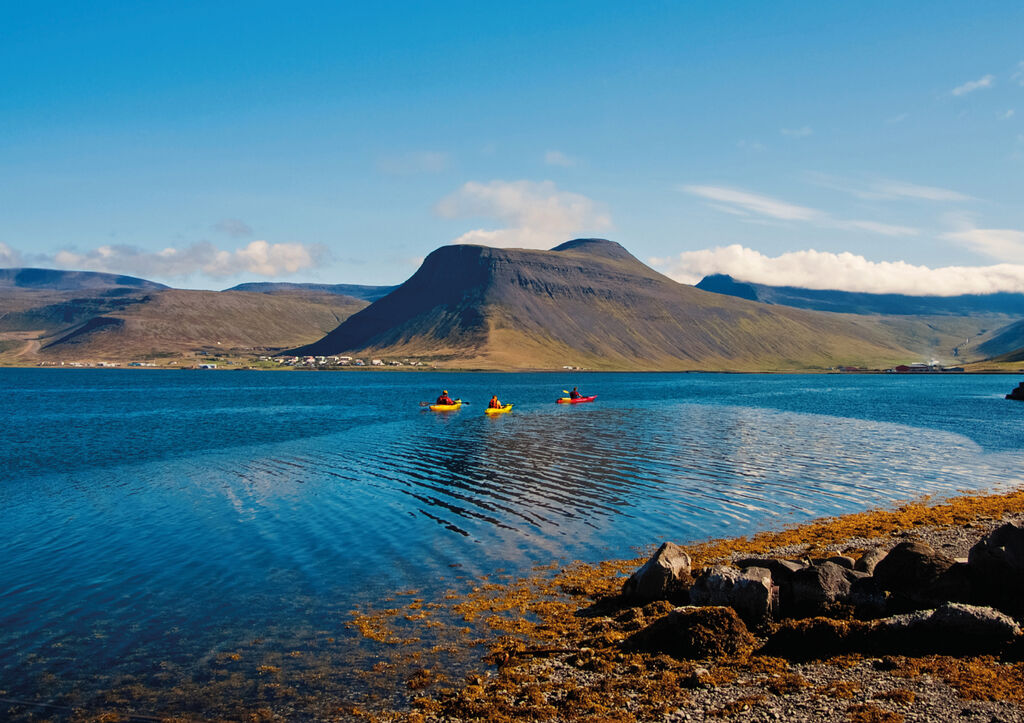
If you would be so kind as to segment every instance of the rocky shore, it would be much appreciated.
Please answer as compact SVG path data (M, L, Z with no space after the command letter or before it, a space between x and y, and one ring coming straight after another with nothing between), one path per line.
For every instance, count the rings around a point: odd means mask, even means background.
M480 669L454 681L424 669L406 683L416 691L411 711L365 715L382 720L619 720L623 721L786 720L855 721L1024 721L1024 638L1019 623L1024 617L1024 491L998 495L961 497L941 504L915 503L893 510L844 516L750 538L710 541L685 548L666 542L648 559L573 566L552 577L508 585L486 585L453 607L467 622L484 622L494 635L473 641L488 648Z

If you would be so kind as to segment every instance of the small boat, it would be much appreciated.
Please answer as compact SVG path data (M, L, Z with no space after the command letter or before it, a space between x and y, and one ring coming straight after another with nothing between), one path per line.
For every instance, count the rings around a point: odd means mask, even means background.
M489 415L493 415L507 413L511 411L513 406L511 402L501 407L495 408L491 408L489 407L485 409L485 414Z
M456 411L460 409L462 404L461 398L460 400L455 400L455 403L450 405L444 404L432 404L428 406L431 411L440 411L444 412L451 411Z
M568 397L557 398L556 402L560 404L571 404L586 403L595 401L598 395L593 395L591 396L579 397L575 399Z

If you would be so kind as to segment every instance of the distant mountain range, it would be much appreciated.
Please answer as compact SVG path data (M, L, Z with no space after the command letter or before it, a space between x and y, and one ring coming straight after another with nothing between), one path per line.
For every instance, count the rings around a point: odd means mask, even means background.
M37 269L0 269L0 361L11 363L72 360L114 360L172 358L198 353L249 353L286 348L316 340L369 302L349 296L296 288L287 293L272 294L237 291L201 291L176 289L135 277L101 273Z
M270 294L301 294L311 292L319 292L338 295L343 295L371 302L376 301L394 290L398 286L374 286L347 284L332 284L269 282L251 282L237 285L225 291L241 291Z
M1024 306L1020 295L1003 294L986 297L908 297L816 291L746 284L724 277L709 277L696 287L679 284L647 267L617 243L600 239L577 239L545 251L454 245L434 250L410 279L398 287L337 284L251 283L218 292L175 289L134 276L41 269L0 269L0 364L72 360L168 359L203 353L249 355L285 350L308 354L347 354L385 358L412 357L458 368L513 369L557 369L564 366L614 370L797 370L850 365L874 367L934 359L956 363L989 357L1024 358Z
M84 271L71 271L36 268L1 268L0 273L0 289L10 288L64 291L85 290L98 290L122 287L136 289L164 289L171 288L162 284L130 276Z
M940 346L949 353L965 331L974 331L978 322L956 323L951 331L942 331L911 318L890 322L757 303L679 284L644 265L617 243L600 239L574 239L547 252L466 245L446 246L432 252L409 281L348 319L320 341L295 350L300 353L325 354L345 353L378 356L431 356L455 366L489 368L554 368L576 366L597 369L794 369L843 365L879 365L931 357Z
M838 313L935 316L940 315L964 316L973 314L990 315L1006 315L1020 318L1024 317L1024 293L996 293L984 295L934 296L915 296L896 294L877 294L829 290L819 290L785 286L773 286L739 281L728 275L709 275L695 286L703 290L764 303Z

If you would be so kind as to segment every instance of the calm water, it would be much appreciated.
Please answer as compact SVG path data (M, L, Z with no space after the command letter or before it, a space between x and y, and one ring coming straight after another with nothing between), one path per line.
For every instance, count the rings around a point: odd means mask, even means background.
M749 531L921 496L1020 484L1024 467L1024 405L1002 399L1018 380L1007 376L803 376L672 374L525 374L192 372L186 371L0 370L0 697L71 702L88 698L120 675L157 684L170 669L184 676L211 656L258 636L294 647L325 632L356 645L343 625L347 610L407 587L427 595L498 567L514 574L554 559L621 558L665 538L682 542ZM434 398L442 387L476 404L447 415L421 411L417 402ZM570 384L599 395L598 403L571 407L551 403ZM488 420L481 410L492 392L517 405L511 414Z

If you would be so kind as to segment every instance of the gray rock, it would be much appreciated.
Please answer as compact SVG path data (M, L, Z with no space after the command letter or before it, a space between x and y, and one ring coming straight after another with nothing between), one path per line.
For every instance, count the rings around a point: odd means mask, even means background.
M920 541L910 541L901 543L892 549L875 567L873 574L876 581L883 589L905 596L909 599L919 599L924 591L935 585L942 574L955 564L955 560L935 550L927 543Z
M1020 627L1012 618L992 608L956 603L950 603L933 610L925 610L875 621L869 634L870 646L875 652L903 654L972 654L997 653L1021 634Z
M629 600L641 603L667 598L680 591L688 579L691 569L691 559L684 549L671 542L664 542L650 559L631 576L623 585L622 595Z
M969 573L978 600L995 605L1010 612L1019 613L1024 612L1024 528L1020 523L1007 523L989 533L970 549L968 556Z
M832 562L827 561L797 572L792 576L788 586L783 588L781 596L783 607L783 613L812 614L824 611L830 605L849 601L852 581L852 572ZM787 605L791 610L786 610Z
M771 616L773 605L772 577L770 571L764 568L753 567L742 571L730 566L715 566L706 569L699 575L690 590L690 603L695 605L731 607L749 625L761 625Z
M847 569L851 570L855 569L855 559L849 556L843 555L836 555L827 559L826 562L831 562Z
M854 570L867 573L872 575L878 562L886 556L887 551L881 548L874 548L864 553L856 562L854 566Z
M733 564L742 569L757 567L769 570L775 583L781 583L789 579L794 573L807 567L806 563L792 560L765 558L744 558L735 560Z

